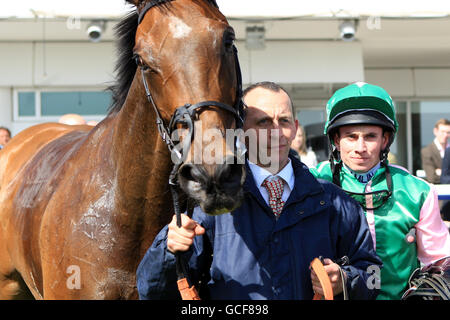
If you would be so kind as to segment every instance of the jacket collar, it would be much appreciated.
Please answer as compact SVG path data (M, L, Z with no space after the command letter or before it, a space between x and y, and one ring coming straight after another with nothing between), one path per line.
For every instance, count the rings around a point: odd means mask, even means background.
M251 169L252 175L254 179L256 186L260 189L263 182L269 177L273 176L271 172L270 172L264 168L260 167L259 166L248 161L249 168ZM293 173L293 168L292 163L289 159L289 163L281 170L275 175L283 179L291 191L294 187L295 181L295 177Z
M292 203L301 201L308 196L324 192L324 190L320 184L313 176L310 172L307 166L299 161L296 157L291 154L290 153L289 157L291 161L293 169L295 180L294 187L285 205L286 206ZM244 191L252 194L263 206L268 207L261 195L257 187L252 173L249 167L248 161L246 161L246 170L247 176L244 185Z
M295 157L291 153L289 156L292 162L293 170L294 170L295 182L294 187L288 200L285 205L289 205L292 202L302 201L305 197L314 195L320 193L324 192L324 189L314 176L310 172L307 166L301 162ZM301 181L301 183L298 182Z

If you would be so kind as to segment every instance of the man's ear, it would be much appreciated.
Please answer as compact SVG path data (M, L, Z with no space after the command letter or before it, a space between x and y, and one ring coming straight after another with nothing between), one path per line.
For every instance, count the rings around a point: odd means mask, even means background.
M334 134L333 132L333 141L335 146L338 151L340 151L340 138L339 133L337 130Z
M434 127L433 129L433 133L436 138L439 134L438 130L439 132L439 128Z
M389 141L391 136L393 133L389 131L384 131L383 136L384 140L383 142L382 149L380 150L385 150Z

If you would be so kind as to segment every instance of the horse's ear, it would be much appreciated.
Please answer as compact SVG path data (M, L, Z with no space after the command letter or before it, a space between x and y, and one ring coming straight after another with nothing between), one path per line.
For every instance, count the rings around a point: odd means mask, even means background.
M144 1L142 0L126 0L127 2L137 7L139 7L139 4Z

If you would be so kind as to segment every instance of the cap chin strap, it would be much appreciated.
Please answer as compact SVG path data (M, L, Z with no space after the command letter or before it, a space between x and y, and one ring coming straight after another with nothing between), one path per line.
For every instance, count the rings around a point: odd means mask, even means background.
M331 141L332 132L328 134L329 140L329 149L330 153L329 158L330 167L332 172L332 180L335 185L341 187L340 177L340 173L342 169L342 161L340 155L340 153L336 147ZM389 186L389 184L392 185L392 181L390 173L388 166L387 160L390 149L390 145L391 145L394 139L394 135L392 131L389 137L389 141L385 149L380 152L380 158L381 166L386 168L386 178L388 185L389 190L393 190Z
M340 187L341 187L340 178L340 173L342 166L342 162L340 158L340 154L336 147L331 143L329 144L330 148L330 152L329 159L330 166L332 173L332 182L336 185Z
M343 166L343 162L340 158L339 152L336 150L338 149L333 146L330 148L334 148L330 154L329 160L332 173L332 182L336 185L341 188L340 174ZM389 167L387 161L387 155L389 151L389 146L385 150L380 153L380 166L385 168L386 183L389 191L389 196L391 196L393 192L393 187L392 178Z

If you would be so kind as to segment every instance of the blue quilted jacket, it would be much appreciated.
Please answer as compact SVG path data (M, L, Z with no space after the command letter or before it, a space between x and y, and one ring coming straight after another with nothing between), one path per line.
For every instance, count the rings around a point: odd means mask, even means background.
M381 262L375 252L364 214L359 205L331 183L315 179L304 164L291 157L295 176L295 186L284 206L280 217L277 221L257 188L247 165L247 178L244 186L245 196L242 206L232 212L214 217L205 214L198 209L194 211L193 218L206 229L205 235L196 237L193 246L183 255L189 262L189 271L190 279L195 282L201 279L206 286L203 292L212 299L312 299L313 295L309 266L311 261L316 257L321 256L335 260L344 256L349 257L349 264L343 267L348 277L347 286L350 299L374 299L378 294L371 271L381 268ZM175 258L167 249L167 225L157 236L138 267L137 274L137 287L141 299L179 299L176 283Z

